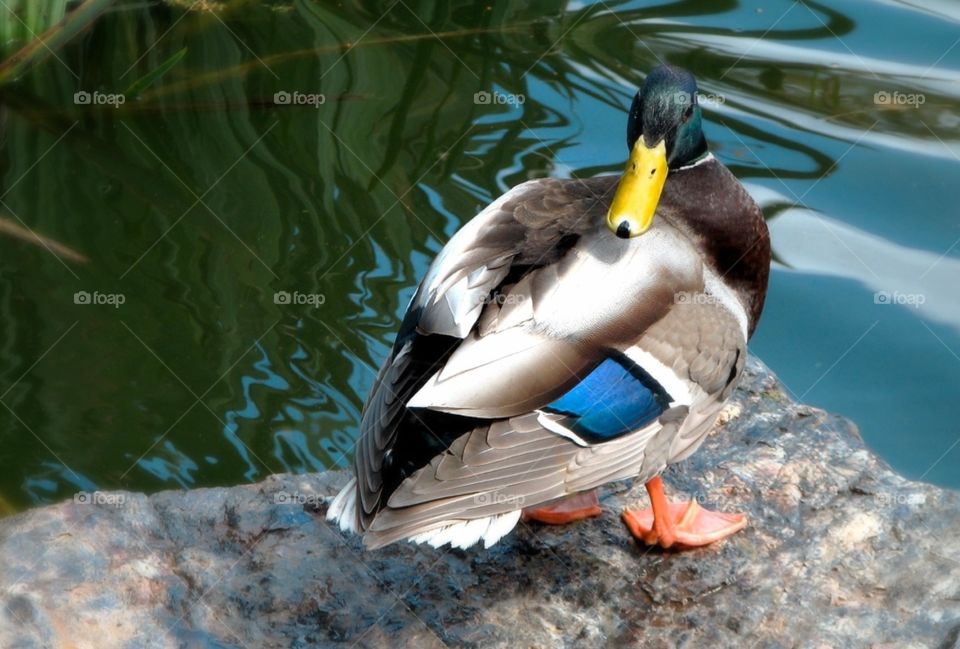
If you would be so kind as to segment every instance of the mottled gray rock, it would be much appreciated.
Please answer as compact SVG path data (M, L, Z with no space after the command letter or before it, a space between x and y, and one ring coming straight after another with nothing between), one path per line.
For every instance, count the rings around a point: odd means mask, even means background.
M628 536L617 515L624 505L645 500L642 484L614 483L601 492L605 516L563 527L521 526L493 549L449 550L402 544L364 553L357 538L343 535L324 522L325 501L347 477L342 473L303 476L277 475L259 484L152 495L120 493L97 497L98 503L62 503L0 521L0 647L140 648L409 647L956 647L960 631L960 501L957 494L902 479L865 449L854 427L845 420L788 400L774 376L755 360L717 430L695 456L665 475L670 495L695 497L719 509L747 511L750 527L729 540L704 549L679 553L641 547Z

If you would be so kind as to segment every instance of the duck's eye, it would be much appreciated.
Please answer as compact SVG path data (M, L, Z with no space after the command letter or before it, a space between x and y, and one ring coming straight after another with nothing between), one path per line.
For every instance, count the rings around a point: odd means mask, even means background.
M683 123L687 122L692 117L694 108L692 104L687 106L683 114L682 119Z

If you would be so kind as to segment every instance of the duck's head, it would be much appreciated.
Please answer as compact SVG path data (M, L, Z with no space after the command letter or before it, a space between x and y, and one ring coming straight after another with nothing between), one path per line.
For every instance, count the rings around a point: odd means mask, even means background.
M650 72L634 99L629 114L627 128L627 141L630 157L607 215L607 226L620 238L636 237L650 228L667 175L707 154L707 145L702 130L701 112L697 100L697 87L695 79L686 69L662 65Z

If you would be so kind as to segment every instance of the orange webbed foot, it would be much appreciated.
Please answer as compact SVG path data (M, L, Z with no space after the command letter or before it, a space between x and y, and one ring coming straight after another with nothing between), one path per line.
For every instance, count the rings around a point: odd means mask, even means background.
M592 491L578 494L565 498L550 505L522 510L524 520L533 520L543 523L556 525L569 523L575 521L600 515L602 511L595 489Z
M661 481L658 476L646 484L651 500L652 508L634 510L628 509L623 512L622 519L634 537L649 545L659 545L665 549L675 546L688 547L704 546L732 535L745 527L747 520L745 514L713 512L702 507L695 501L668 503L664 494Z

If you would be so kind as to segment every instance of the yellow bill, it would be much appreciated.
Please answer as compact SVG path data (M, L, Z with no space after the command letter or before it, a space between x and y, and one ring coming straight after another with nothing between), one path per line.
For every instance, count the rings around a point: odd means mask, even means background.
M644 233L651 226L668 172L665 142L662 140L651 149L646 146L641 135L637 140L632 149L628 163L619 184L607 216L607 224L611 231L621 238L635 237Z

